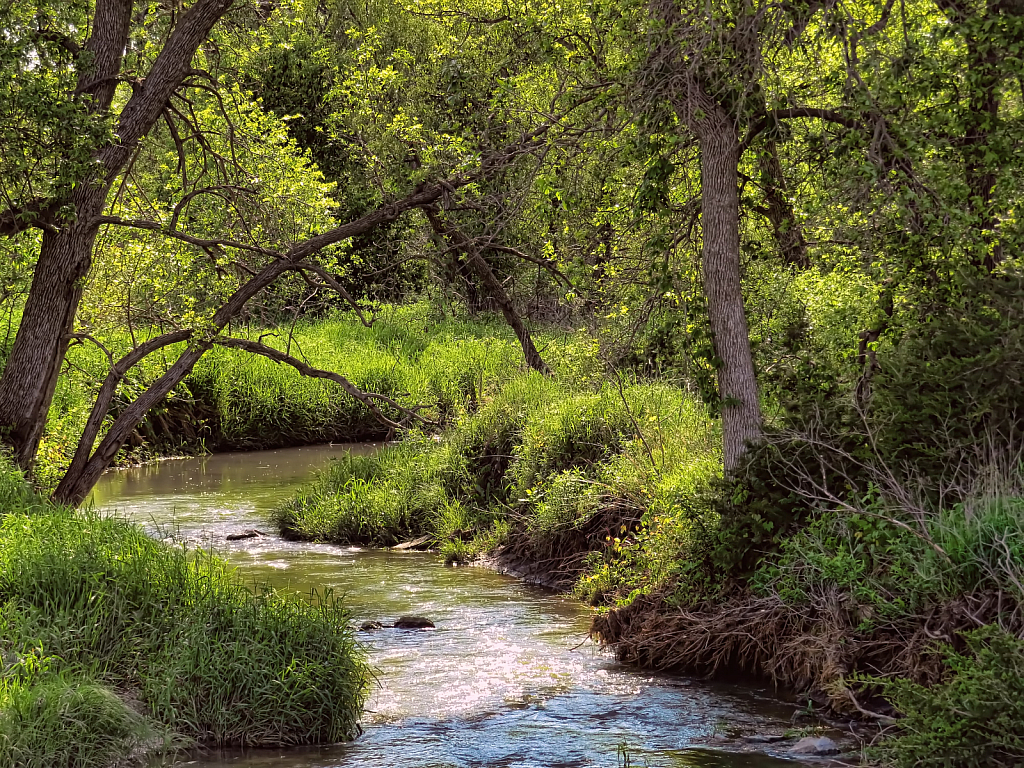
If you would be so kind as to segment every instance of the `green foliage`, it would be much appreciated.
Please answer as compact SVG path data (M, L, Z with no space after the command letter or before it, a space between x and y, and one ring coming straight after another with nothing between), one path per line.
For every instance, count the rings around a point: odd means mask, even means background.
M677 389L657 384L607 382L592 390L573 385L571 376L548 378L530 372L480 378L474 385L474 398L464 402L444 434L430 437L413 434L371 458L355 458L336 463L276 513L276 523L286 535L344 543L393 545L408 537L429 533L449 562L465 562L504 545L531 551L534 559L582 558L589 550L596 553L585 568L576 560L559 578L585 577L583 589L596 603L646 591L662 583L714 525L713 517L694 514L690 500L720 468L716 436L705 409ZM549 346L557 370L562 346Z
M0 693L0 731L9 738L0 745L0 764L46 764L86 766L110 763L112 756L161 747L165 734L213 745L275 745L338 741L356 736L368 675L348 628L348 617L337 598L327 593L304 601L245 588L220 561L208 554L170 547L147 537L141 529L123 521L39 505L32 514L10 507L0 523L0 647L6 678ZM58 718L67 718L67 728L48 733ZM128 706L110 690L132 699Z
M268 746L338 742L353 738L361 732L358 724L369 676L357 655L347 625L349 617L332 594L312 595L312 602L283 597L266 589L253 595L246 591L219 602L207 600L190 613L187 621L149 662L149 669L142 682L142 697L156 720L205 744Z
M967 595L1000 592L1009 600L1024 601L1021 583L1024 567L1024 498L1005 494L967 506L959 504L921 522L876 494L868 494L855 505L863 512L820 513L807 525L781 542L778 555L765 558L750 582L757 593L778 595L787 604L806 605L841 594L844 606L858 617L862 632L885 622L898 622Z
M83 768L107 768L128 759L134 759L163 744L163 736L147 717L134 710L111 689L89 680L43 671L29 678L19 675L17 670L8 670L0 686L0 765L23 768L51 768L56 765ZM40 662L59 663L59 659L45 659Z
M1012 442L1024 427L1024 390L1018 385L1024 375L1024 276L1014 271L982 279L972 278L921 297L893 329L893 338L879 353L880 369L873 381L872 420L877 426L879 449L891 465L907 465L935 484L956 482L956 467L962 460L999 460L991 453Z
M929 688L898 679L886 683L885 692L902 714L896 737L885 740L875 751L875 756L898 768L920 768L930 766L946 768L1009 768L1024 762L1024 737L1019 729L1024 717L1024 642L993 625L965 634L966 647L961 653L947 649L947 677L942 683Z

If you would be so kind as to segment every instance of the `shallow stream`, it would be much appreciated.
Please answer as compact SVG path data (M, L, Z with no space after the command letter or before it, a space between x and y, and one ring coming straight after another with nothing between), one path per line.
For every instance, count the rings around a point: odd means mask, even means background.
M247 578L304 594L328 588L344 594L355 624L413 614L432 618L437 630L360 633L378 678L363 721L365 734L351 744L313 749L226 751L178 758L177 764L205 768L356 768L398 765L408 768L583 768L628 765L658 768L771 768L796 764L758 751L742 751L737 740L714 749L715 733L779 731L787 725L793 710L759 688L714 684L638 671L616 664L612 656L586 639L590 612L578 602L480 567L448 568L436 554L371 550L284 541L275 535L230 542L225 537L253 528L273 534L266 515L331 460L347 451L373 451L373 445L311 447L168 461L106 473L93 495L94 505L144 523L154 536L215 548Z

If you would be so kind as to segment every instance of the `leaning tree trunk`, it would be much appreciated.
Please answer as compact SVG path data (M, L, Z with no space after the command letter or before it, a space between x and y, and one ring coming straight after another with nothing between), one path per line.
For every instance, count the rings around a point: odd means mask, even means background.
M20 466L28 467L34 459L70 339L85 280L89 271L98 225L110 187L144 137L163 113L170 97L190 71L195 52L230 5L231 0L199 0L179 17L147 75L134 81L133 92L116 119L116 139L94 152L92 165L76 181L70 196L53 202L59 207L68 204L74 211L73 220L64 220L45 228L41 249L19 330L0 379L0 438L10 445ZM96 114L105 114L112 104L128 39L132 6L131 0L97 0L89 39L80 57L76 91L68 99L88 97L89 110Z
M758 154L758 160L767 206L767 216L771 224L779 251L786 264L801 269L807 269L810 264L802 228L797 220L793 206L788 197L788 187L779 157L777 143L773 140L768 140Z
M734 131L713 130L700 137L702 206L702 262L704 286L715 352L719 360L718 379L722 415L724 466L726 473L737 468L748 443L756 442L761 437L762 417L742 292L739 243L738 156L739 143Z
M530 333L500 281L481 254L476 245L457 228L444 221L436 208L426 208L425 213L435 232L446 239L458 251L465 253L469 269L478 277L490 296L499 306L506 321L515 333L521 345L526 363L533 369L546 376L551 374L551 370L538 351Z

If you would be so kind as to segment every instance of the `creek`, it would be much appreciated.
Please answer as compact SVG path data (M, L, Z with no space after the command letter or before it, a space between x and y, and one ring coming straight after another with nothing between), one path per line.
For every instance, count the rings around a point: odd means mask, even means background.
M166 461L106 473L94 492L93 503L103 511L125 515L145 526L152 535L219 551L246 579L302 594L329 588L344 595L355 624L413 614L432 618L438 629L427 631L384 630L359 634L378 676L363 721L365 733L349 745L285 750L226 750L179 756L173 764L198 768L365 768L399 764L406 768L497 768L650 766L654 768L775 768L795 763L760 751L746 751L736 738L715 747L715 733L782 731L794 709L775 700L770 691L751 686L723 685L641 671L616 664L612 656L586 639L590 611L578 602L481 567L447 568L436 554L363 549L284 541L267 524L267 513L295 492L333 458L347 451L374 451L376 446L365 444L309 447ZM270 535L228 542L226 536L255 528Z

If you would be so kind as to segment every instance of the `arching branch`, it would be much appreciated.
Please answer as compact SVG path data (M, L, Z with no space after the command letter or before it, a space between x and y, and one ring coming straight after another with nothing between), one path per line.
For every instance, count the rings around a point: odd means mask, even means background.
M286 364L294 368L304 376L323 379L335 382L348 394L370 409L381 422L395 429L405 428L404 425L389 418L377 407L377 402L383 403L426 425L436 427L437 424L423 417L413 409L406 408L391 398L381 394L362 391L343 376L337 373L315 368L294 357L262 343L243 339L227 338L214 340L214 344L230 348L235 348L266 357L276 362Z
M850 129L867 130L867 126L858 120L833 110L807 107L773 110L767 113L749 129L746 135L740 144L739 150L741 155L749 148L755 138L766 129L782 120L801 118L810 118L817 119L838 124Z
M216 248L230 248L248 251L275 258L281 258L282 254L259 246L250 245L233 240L217 238L211 239L199 238L165 226L158 222L148 220L126 219L114 216L102 216L97 218L97 223L156 232L165 236L182 241L203 249Z

